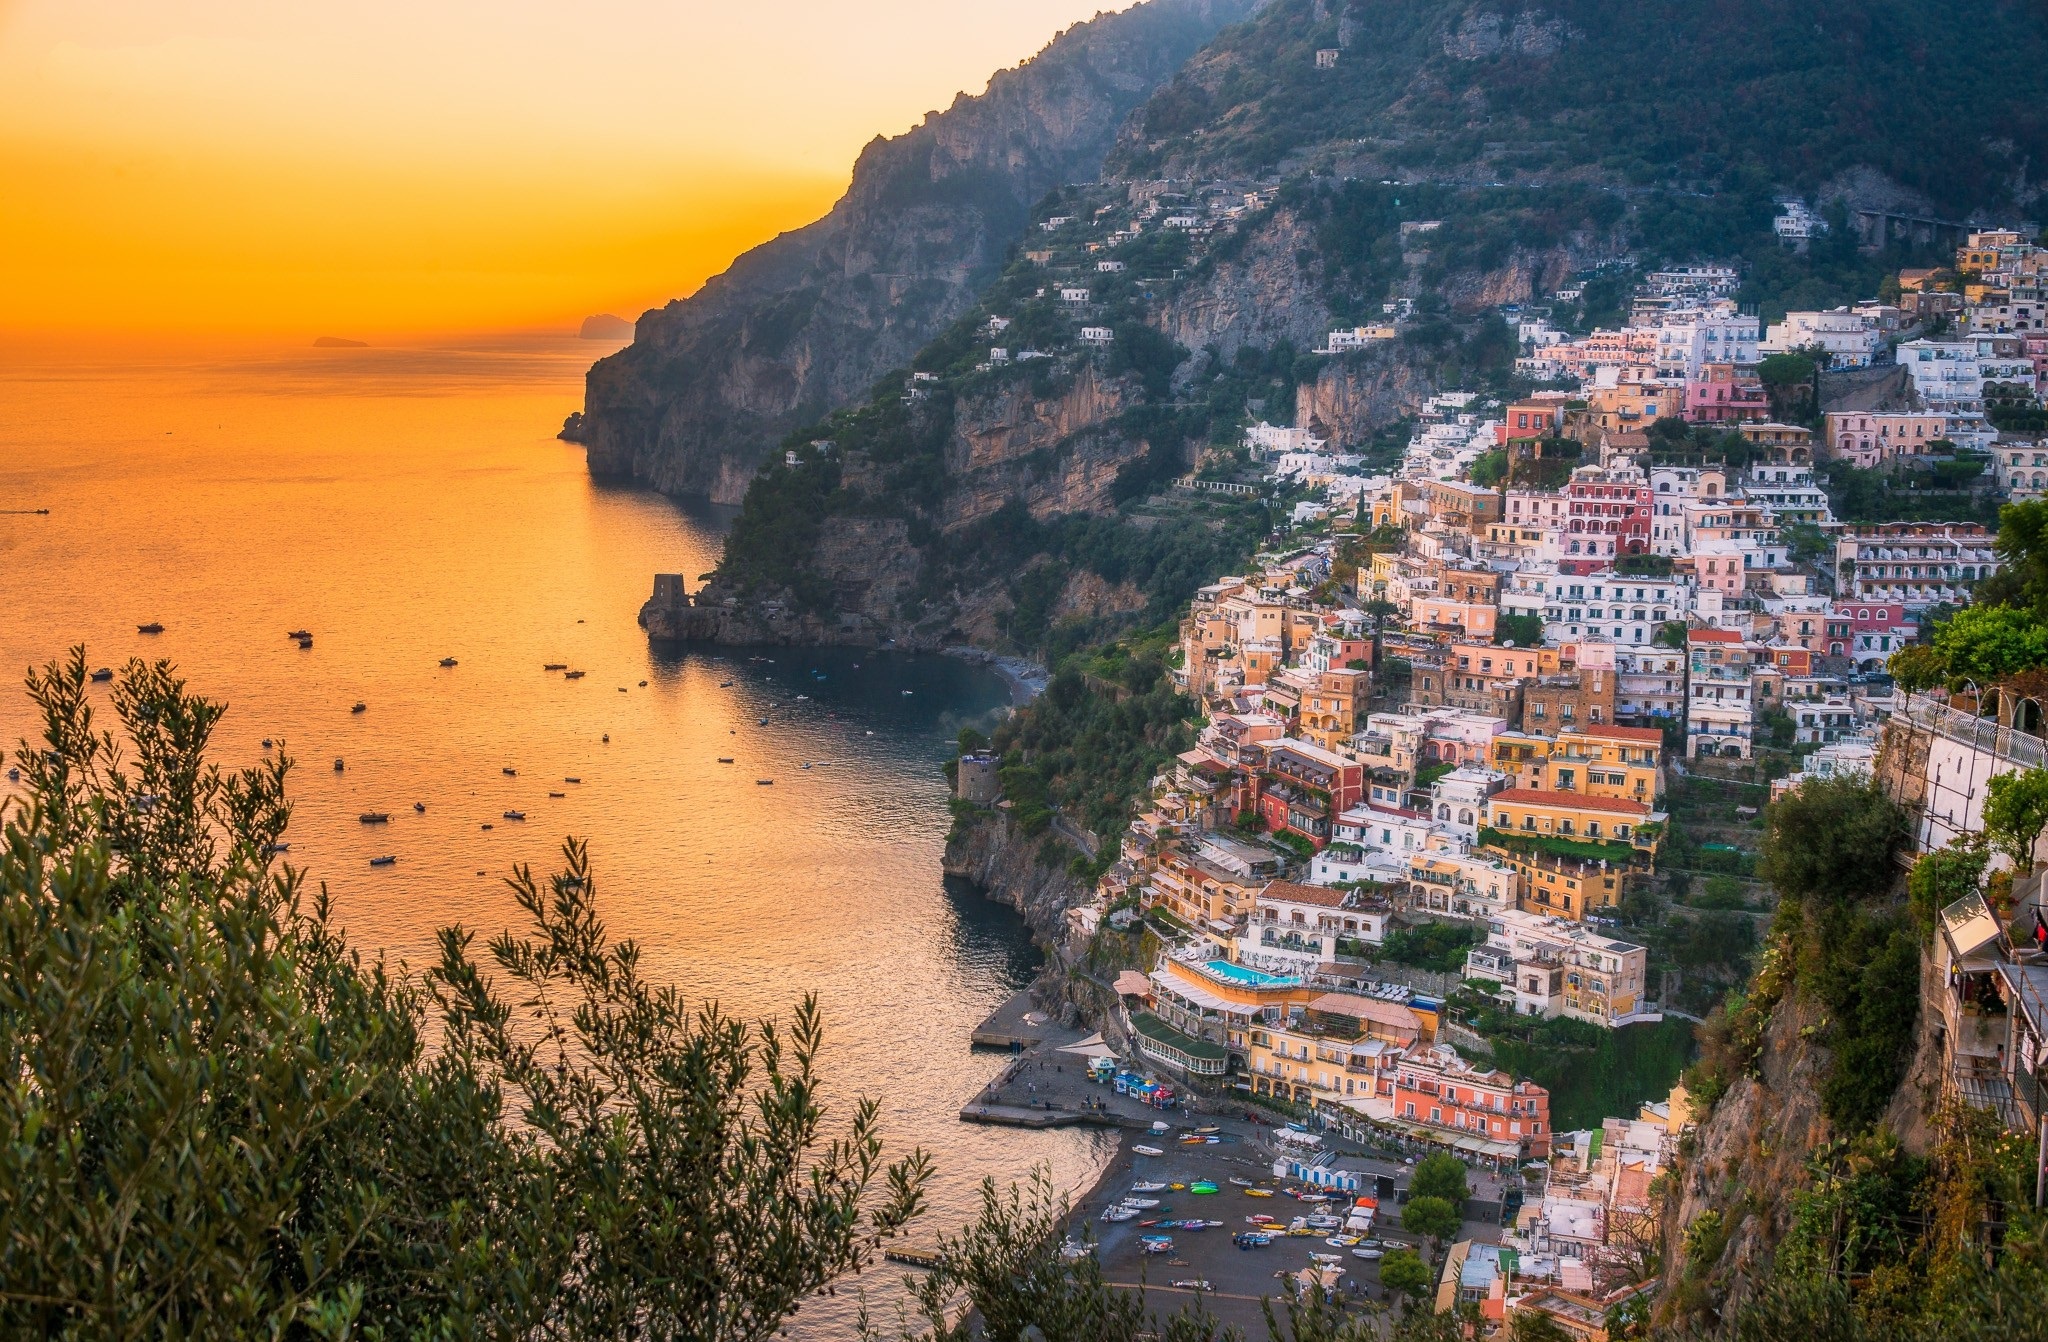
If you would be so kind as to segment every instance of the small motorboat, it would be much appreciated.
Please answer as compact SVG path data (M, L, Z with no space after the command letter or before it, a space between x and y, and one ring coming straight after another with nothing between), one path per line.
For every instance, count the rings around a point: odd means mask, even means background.
M810 696L803 694L799 694L795 697L796 701L807 701Z
M638 682L638 687L646 687L649 683L643 679Z
M566 663L547 663L543 667L544 671L552 672L557 671L564 671L568 668Z
M10 782L19 782L20 774L18 767L10 767L7 771L7 777Z
M294 640L304 640L311 639L312 635L309 630L301 629L290 631L287 635L288 638Z
M164 632L164 626L156 621L138 626L138 633L148 635L156 635Z
M1136 1181L1132 1186L1132 1192L1142 1193L1162 1191L1166 1188L1165 1183L1154 1181Z
M273 748L273 740L270 738L264 738L261 743L262 748L267 750Z
M354 704L350 710L352 714L360 714L365 712L367 707L365 702L359 701Z
M368 863L373 867L378 867L394 865L397 859L394 854L371 858Z
M454 667L458 665L457 659L450 657L445 657L439 661L439 665L444 668Z
M481 824L481 829L487 831L494 829L494 824L487 822Z
M570 680L582 679L587 673L580 670L570 670L564 672L564 678Z
M388 823L389 819L388 813L376 812L366 812L359 815L359 822L367 825Z
M910 696L914 694L914 691L906 689L901 692L903 696Z
M1126 1222L1137 1218L1138 1214L1137 1210L1123 1207L1112 1207L1104 1212L1101 1217L1102 1221L1114 1223Z
M549 791L548 796L552 799L562 799L566 797L566 793L558 791Z
M1219 1125L1210 1124L1195 1127L1192 1131L1196 1133L1204 1136L1219 1133L1220 1129Z
M106 682L112 680L114 673L111 668L102 667L93 671L89 678L94 682Z
M520 821L524 821L526 817L524 812L511 810L503 812L503 818L509 820Z
M1173 1252L1173 1243L1170 1237L1145 1237L1143 1252L1149 1255L1167 1254Z
M424 803L415 802L413 808L416 813L425 813L426 809Z
M601 742L608 744L610 739L609 734L607 733L601 737Z
M298 640L298 645L301 650L308 650L312 648L313 644L313 639L309 636Z
M718 757L718 762L724 764L729 764L734 763L734 757Z
M806 761L802 763L801 767L806 770L813 768L812 762Z
M1384 1251L1376 1248L1354 1247L1351 1251L1352 1257L1369 1261L1378 1260L1384 1258Z
M1162 1149L1155 1146L1140 1144L1134 1144L1132 1150L1137 1154L1148 1156L1157 1157L1164 1154Z
M516 769L508 767L503 767L500 772L505 776L510 777L516 777L517 773Z
M1253 1186L1252 1181L1236 1176L1230 1176L1227 1181L1233 1185L1245 1188L1250 1188Z
M733 682L729 680L718 682L718 688L728 688L732 686Z
M333 766L334 771L339 772L343 771L345 767L344 760L340 757L336 757Z
M1159 1206L1160 1202L1158 1198L1127 1197L1119 1201L1121 1206L1132 1207L1142 1210L1149 1210Z
M267 844L262 851L267 855L288 853L291 847L290 842Z
M627 687L622 686L617 688L619 693L628 693L629 691Z
M758 786L768 786L773 785L774 781L773 779L757 779L756 782Z
M565 776L563 782L570 784L581 784L581 779L577 776Z

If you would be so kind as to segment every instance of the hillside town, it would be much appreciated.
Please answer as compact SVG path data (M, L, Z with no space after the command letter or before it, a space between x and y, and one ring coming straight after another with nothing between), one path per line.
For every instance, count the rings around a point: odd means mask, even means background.
M1321 425L1251 423L1235 450L1178 482L1181 491L1257 492L1279 505L1282 525L1251 567L1199 590L1167 658L1174 684L1200 705L1198 739L1153 780L1090 902L1068 911L1070 947L1126 932L1150 959L1116 975L1121 1031L1135 1056L1183 1085L1272 1107L1307 1127L1410 1153L1441 1151L1524 1183L1496 1238L1454 1244L1442 1264L1437 1307L1475 1306L1493 1324L1538 1311L1574 1337L1599 1337L1611 1310L1639 1290L1661 1200L1650 1191L1688 1129L1685 1089L1560 1132L1546 1088L1491 1061L1504 1024L1565 1020L1611 1032L1704 1010L1618 916L1632 897L1664 886L1663 855L1684 831L1669 805L1675 788L1729 787L1740 820L1808 778L1878 773L1888 730L1932 738L1914 766L1924 848L1981 826L1976 790L1944 806L1926 790L2042 762L2039 739L1997 732L1895 684L1886 663L2000 569L1986 508L2048 493L2048 440L2023 427L2048 363L2047 254L2030 226L1969 233L1949 269L1900 272L1885 299L1763 323L1735 304L1742 277L1731 267L1692 266L1640 277L1623 328L1569 336L1540 304L1507 308L1527 396L1505 401L1455 390L1429 396L1394 458ZM1945 999L1927 1004L1959 1051L1952 1074L2024 1132L2042 1116L2017 1040L2048 1039L2043 970L2005 954L2005 926L1976 900L1943 913ZM1829 493L1854 471L1918 492L1910 521L1837 517ZM1409 314L1389 302L1385 326L1334 329L1318 354L1340 355L1392 337ZM962 759L961 800L1000 807L999 759ZM1827 225L1790 203L1777 231L1792 246Z

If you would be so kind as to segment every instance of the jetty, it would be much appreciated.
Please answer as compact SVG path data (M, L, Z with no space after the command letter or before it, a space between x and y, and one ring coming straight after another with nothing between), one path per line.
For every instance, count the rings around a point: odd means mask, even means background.
M969 1036L973 1047L1021 1052L1043 1043L1053 1022L1036 1008L1028 989L1018 991L996 1008Z

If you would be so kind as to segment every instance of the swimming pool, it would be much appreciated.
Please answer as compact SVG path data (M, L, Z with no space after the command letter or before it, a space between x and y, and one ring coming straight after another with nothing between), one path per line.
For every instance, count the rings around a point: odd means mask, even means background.
M1242 986L1253 987L1286 986L1298 983L1297 979L1278 976L1222 960L1210 960L1203 965L1203 969L1215 978Z

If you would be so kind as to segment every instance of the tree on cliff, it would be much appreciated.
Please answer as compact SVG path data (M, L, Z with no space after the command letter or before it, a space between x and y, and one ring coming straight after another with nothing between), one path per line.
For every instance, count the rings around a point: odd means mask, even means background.
M873 1102L861 1101L842 1136L826 1137L814 1064L821 1030L809 1001L787 1028L736 1022L643 981L632 942L611 943L595 913L595 882L580 844L545 891L522 869L513 885L535 931L492 941L491 961L522 988L514 1005L471 960L468 933L445 931L442 963L423 984L353 951L296 869L272 865L289 817L284 758L231 775L206 762L207 743L224 709L187 693L167 664L130 663L113 692L131 756L93 722L82 650L28 681L44 740L19 752L24 799L0 809L0 1094L0 1333L9 1336L408 1336L765 1338L833 1276L862 1264L920 1205L923 1156L884 1168ZM439 1047L425 1041L430 994L445 1017Z
M1893 855L1907 837L1906 816L1875 781L1859 774L1810 779L1771 804L1766 813L1762 871L1784 897L1829 904L1882 895L1894 881Z

